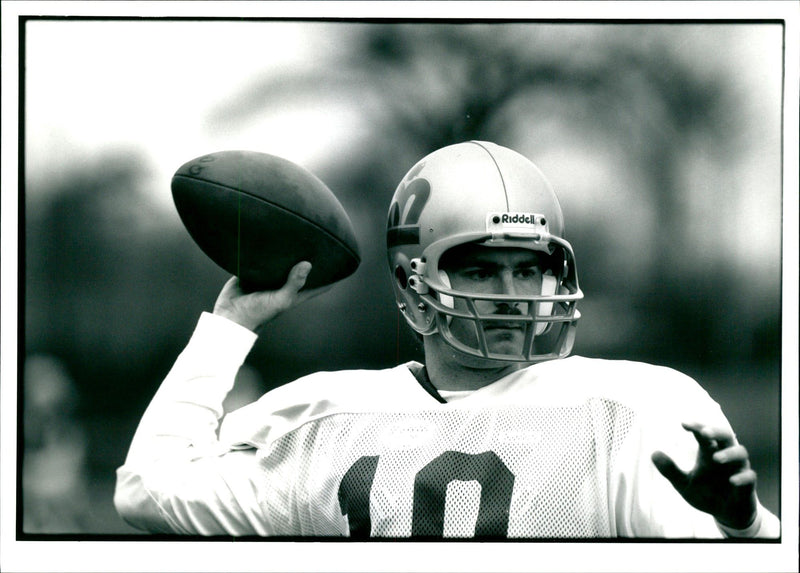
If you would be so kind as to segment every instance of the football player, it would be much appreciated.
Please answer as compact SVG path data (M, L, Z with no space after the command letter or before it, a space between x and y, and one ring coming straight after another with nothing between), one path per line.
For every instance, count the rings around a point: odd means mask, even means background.
M115 503L124 520L146 531L209 535L510 538L577 538L622 537L675 538L778 537L780 522L757 501L755 472L720 408L694 380L674 370L641 363L570 357L582 297L573 249L564 236L564 220L556 195L539 169L518 153L491 143L473 141L445 147L420 160L400 182L389 209L387 239L389 269L399 310L423 341L425 364L413 362L386 369L315 373L278 388L222 419L222 404L262 325L320 291L301 291L311 264L298 262L280 290L245 294L234 277L222 289L212 313L203 313L193 335L143 416L124 465L119 469Z

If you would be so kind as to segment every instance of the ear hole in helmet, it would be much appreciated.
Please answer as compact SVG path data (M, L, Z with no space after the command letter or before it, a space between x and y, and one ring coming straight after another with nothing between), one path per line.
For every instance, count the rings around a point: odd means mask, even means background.
M407 287L408 283L408 279L407 275L405 271L401 265L397 265L394 272L395 278L399 287L404 291Z

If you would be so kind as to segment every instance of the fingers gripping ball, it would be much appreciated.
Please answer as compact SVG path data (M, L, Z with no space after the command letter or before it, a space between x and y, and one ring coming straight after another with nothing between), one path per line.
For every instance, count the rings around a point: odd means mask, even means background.
M353 274L360 263L360 254L352 224L345 210L327 186L307 170L283 158L252 151L221 151L196 158L182 165L173 176L171 185L173 198L180 217L189 234L206 255L226 271L239 277L243 288L249 291L278 289L284 284L292 267L304 259L314 265L304 288L310 289L330 284Z

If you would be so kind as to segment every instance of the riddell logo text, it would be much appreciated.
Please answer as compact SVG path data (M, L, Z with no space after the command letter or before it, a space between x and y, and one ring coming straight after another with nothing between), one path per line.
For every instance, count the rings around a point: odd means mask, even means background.
M521 213L506 213L501 216L500 222L504 224L527 224L531 225L536 223L536 219L533 215Z
M513 231L528 232L532 232L545 229L547 224L545 216L539 213L511 212L495 212L493 213L488 213L486 222L488 231L495 232L499 232L505 229Z

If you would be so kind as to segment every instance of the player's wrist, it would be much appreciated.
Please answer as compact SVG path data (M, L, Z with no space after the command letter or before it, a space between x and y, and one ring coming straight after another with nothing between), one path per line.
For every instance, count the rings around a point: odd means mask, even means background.
M724 515L715 515L715 520L721 525L732 530L740 531L749 529L758 519L759 509L759 501L754 491L748 497L747 501L738 500L743 503L732 503L727 507Z
M256 305L247 303L246 297L253 296L238 293L227 286L220 295L215 303L213 310L214 315L219 316L251 331L255 332L260 325L268 320L268 314L264 313L263 309L259 309L259 312L255 312Z
M215 308L213 314L236 324L252 332L256 332L258 328L264 321L250 315L224 307L220 308Z
M728 537L739 537L744 538L756 536L761 528L762 518L761 511L760 513L757 508L748 524L742 527L738 527L731 525L727 525L718 519L715 518L718 528Z
M235 299L230 296L226 296L227 293L223 292L215 303L213 310L214 315L221 317L242 327L254 332L262 321L260 317L256 317L253 312L248 311L247 307L241 303L241 298Z

